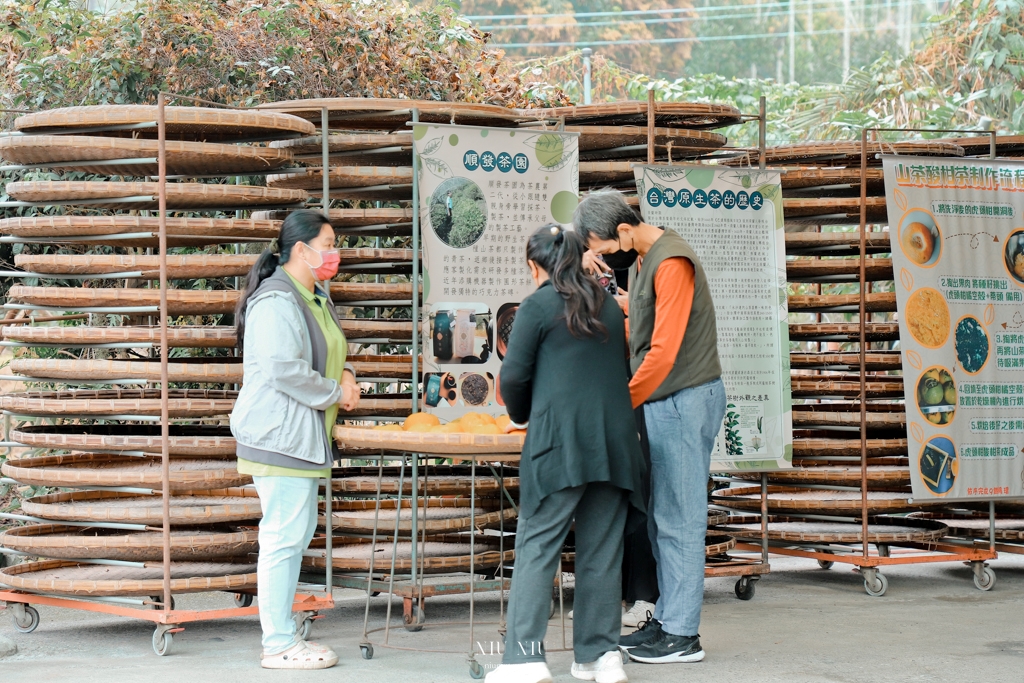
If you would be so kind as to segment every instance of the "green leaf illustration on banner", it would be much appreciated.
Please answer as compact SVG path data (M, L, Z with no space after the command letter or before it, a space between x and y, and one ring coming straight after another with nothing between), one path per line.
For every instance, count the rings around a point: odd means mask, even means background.
M543 133L530 136L524 140L524 144L533 149L536 157L541 166L547 170L552 171L562 170L572 159L577 158L578 139L574 136L567 136L554 133Z
M688 172L686 168L670 167L660 167L652 166L645 169L645 175L649 173L660 180L666 182L673 182L686 178Z
M429 156L435 153L441 147L443 140L443 136L439 136L428 141L420 153L423 156Z
M578 155L574 160L571 175L571 184L572 190L575 194L579 195L579 160Z
M778 184L765 184L760 186L757 190L766 200L774 202L778 201L781 194L781 186Z
M448 164L444 160L427 157L420 157L428 171L435 176L441 178L450 178L453 174Z

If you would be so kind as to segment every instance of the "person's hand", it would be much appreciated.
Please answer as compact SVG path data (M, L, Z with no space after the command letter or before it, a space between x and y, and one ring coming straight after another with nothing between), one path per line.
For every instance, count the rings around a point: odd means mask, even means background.
M513 422L509 421L503 428L505 434L522 429L522 427L517 425Z
M350 373L346 373L343 377L342 386L342 396L339 402L340 407L346 412L350 412L356 409L359 403L361 396L361 391Z
M625 315L628 316L629 312L629 305L628 292L620 289L618 293L613 297Z
M596 253L591 250L587 250L583 255L582 266L584 270L596 276L607 275L613 276L612 270L600 259Z

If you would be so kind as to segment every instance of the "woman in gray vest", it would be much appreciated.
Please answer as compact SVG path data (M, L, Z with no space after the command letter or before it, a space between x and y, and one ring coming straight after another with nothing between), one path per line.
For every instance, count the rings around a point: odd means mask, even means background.
M543 649L553 583L565 539L575 519L576 581L573 640L575 660L570 671L575 678L610 683L627 682L618 648L621 613L621 563L624 529L629 509L644 509L641 497L642 457L636 425L630 406L623 316L613 298L582 270L583 243L577 234L551 224L536 231L527 242L526 257L538 289L520 305L500 374L501 393L514 428L529 425L520 463L520 514L517 526L516 551L503 664L487 675L487 683L547 683L552 680Z
M613 268L630 267L628 295L629 345L633 377L629 383L633 407L643 405L650 449L651 477L648 529L655 560L660 593L652 618L639 630L619 642L633 660L650 663L698 662L705 657L698 634L703 595L708 482L710 457L725 414L726 398L718 354L715 312L707 280L698 257L687 242L675 232L644 223L618 191L604 191L587 195L575 210L574 225L587 244Z
M243 385L230 418L231 430L237 441L238 471L252 475L263 510L259 529L258 592L260 619L263 632L261 666L273 669L320 669L332 667L339 659L333 651L298 637L292 611L302 557L317 527L319 479L329 477L335 451L331 432L340 408L351 410L357 406L360 394L352 366L346 364L347 344L327 289L320 284L333 278L340 263L333 230L324 214L305 210L290 213L282 225L276 248L264 251L250 272L236 311L238 345L243 349Z

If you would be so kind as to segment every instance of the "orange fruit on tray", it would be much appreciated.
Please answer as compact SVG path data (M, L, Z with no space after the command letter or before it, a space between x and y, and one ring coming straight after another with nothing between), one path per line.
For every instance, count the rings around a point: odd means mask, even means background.
M406 431L413 431L413 428L418 426L431 427L439 425L440 421L437 416L428 413L418 412L412 414L405 419L402 426ZM414 431L426 431L418 429Z
M527 432L527 430L518 429L510 432L509 433L513 435L525 435Z
M496 418L496 425L504 431L506 427L511 421L508 415L501 415Z
M496 425L496 421L492 416L481 413L471 412L463 415L460 419L463 426L467 427L487 425Z
M478 425L472 426L467 429L468 433L479 435L496 435L505 433L497 425L491 424L486 424L482 425Z
M388 423L384 424L380 424L373 427L373 430L382 431L404 431L400 425L393 423Z
M435 427L440 425L415 424L410 427L405 428L404 431L411 433L428 433L433 431Z

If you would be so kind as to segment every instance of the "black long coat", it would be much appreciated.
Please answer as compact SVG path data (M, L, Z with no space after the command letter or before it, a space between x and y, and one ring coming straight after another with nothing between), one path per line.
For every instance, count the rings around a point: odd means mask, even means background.
M628 387L628 364L623 315L613 298L605 294L600 318L609 331L607 337L577 338L570 333L565 320L565 301L548 281L520 304L500 373L500 392L512 420L519 423L530 420L520 465L520 508L523 515L530 515L548 494L592 482L608 482L631 493L630 502L635 509L644 510L641 492L643 458Z

